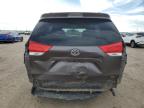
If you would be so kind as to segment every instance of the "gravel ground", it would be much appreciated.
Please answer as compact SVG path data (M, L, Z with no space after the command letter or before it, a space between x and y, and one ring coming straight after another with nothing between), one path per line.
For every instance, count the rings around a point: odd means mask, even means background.
M122 83L118 86L117 91L117 96L113 97L110 91L106 92L95 98L87 100L81 101L70 101L56 100L41 98L33 97L30 92L32 86L29 82L27 77L27 73L25 67L23 63L23 59L24 45L27 39L25 39L24 42L13 43L5 44L0 44L0 108L97 108L144 108L144 48L138 48L132 49L134 48L127 47L128 59L128 63L124 72L124 77L123 75Z

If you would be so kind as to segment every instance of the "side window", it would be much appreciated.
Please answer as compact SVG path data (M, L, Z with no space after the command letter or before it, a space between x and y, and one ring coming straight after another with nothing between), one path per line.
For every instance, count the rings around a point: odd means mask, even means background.
M129 33L127 33L126 36L129 37L133 36L135 34Z
M137 33L137 35L141 35L144 36L144 33Z

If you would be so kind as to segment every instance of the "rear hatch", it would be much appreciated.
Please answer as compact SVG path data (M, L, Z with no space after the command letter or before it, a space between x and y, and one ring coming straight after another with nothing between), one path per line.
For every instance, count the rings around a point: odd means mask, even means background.
M25 55L25 61L29 76L33 81L34 85L44 89L51 89L49 90L58 89L79 89L83 88L83 90L88 89L95 89L100 90L112 88L114 86L116 86L118 78L121 76L124 67L123 56L123 44L122 39L119 33L112 22L107 19L96 19L74 18L63 18L59 19L48 19L40 20L32 33L30 38L27 44L27 47Z

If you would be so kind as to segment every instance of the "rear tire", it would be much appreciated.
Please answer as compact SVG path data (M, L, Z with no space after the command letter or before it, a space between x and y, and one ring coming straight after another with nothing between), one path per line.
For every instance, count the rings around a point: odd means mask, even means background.
M135 49L136 45L135 41L131 41L130 45L133 49L134 47Z

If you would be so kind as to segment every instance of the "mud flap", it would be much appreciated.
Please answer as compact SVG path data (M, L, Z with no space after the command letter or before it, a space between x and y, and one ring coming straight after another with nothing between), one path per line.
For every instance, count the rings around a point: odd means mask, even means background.
M32 92L32 95L40 97L44 97L52 99L56 99L67 100L83 100L93 98L97 96L103 92L92 92L94 93L86 92L64 92L58 91L60 92L54 91L49 91L37 88L38 87L32 87L31 94Z

